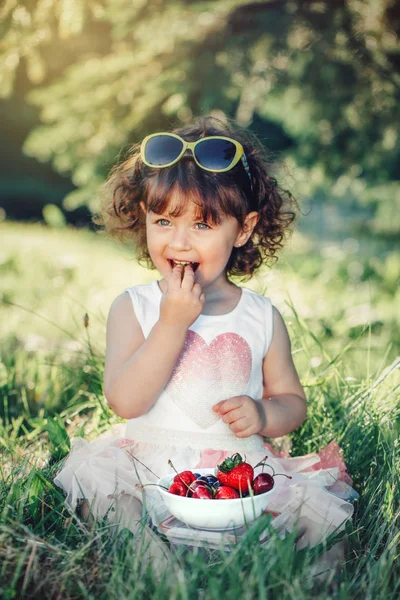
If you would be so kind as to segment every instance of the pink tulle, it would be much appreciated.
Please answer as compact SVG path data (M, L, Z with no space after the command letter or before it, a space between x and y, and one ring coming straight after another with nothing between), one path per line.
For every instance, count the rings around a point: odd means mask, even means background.
M114 443L113 441L113 446L120 448L125 448L123 447L131 446L136 444L134 440L127 438L123 438L121 439L117 439Z
M348 475L346 466L343 457L343 452L339 445L335 441L331 441L328 445L318 452L318 456L320 457L320 463L313 465L310 470L326 469L332 467L338 467L340 471L339 480L352 486L352 478Z
M226 451L209 449L205 449L201 454L200 461L196 464L194 468L200 468L215 467L219 464L224 461L226 457L228 457L231 453Z
M338 467L340 472L338 480L352 486L352 480L346 470L346 466L343 457L343 452L339 445L335 441L331 441L327 446L317 453L320 461L311 466L300 469L305 472L331 468ZM215 467L223 461L224 459L232 454L231 452L209 449L204 450L201 455L200 461L196 464L194 468L200 468ZM265 442L263 443L270 456L277 458L291 458L287 452L282 451L278 453L274 451L269 443ZM313 454L309 454L301 457L305 459Z
M340 473L338 480L351 485L353 484L351 477L348 475L346 466L343 457L343 452L339 445L335 441L331 441L328 445L318 452L317 454L320 459L320 462L314 464L314 465L304 468L304 472L321 470L335 467L339 468ZM276 453L266 441L264 445L270 452L272 456L283 458L290 458L289 454L285 452ZM313 454L307 454L302 457L307 458Z
M210 448L204 450L201 455L201 458L199 462L194 468L206 468L210 466L216 466L224 460L233 453L228 451L216 450ZM284 452L276 453L269 444L265 441L264 445L270 455L281 458L289 458L288 454Z
M53 482L66 493L66 504L72 512L83 498L90 503L95 515L102 517L109 512L111 500L130 495L142 502L142 494L138 489L138 483L155 483L161 476L172 472L169 460L173 462L175 469L181 470L207 468L213 469L234 452L208 448L202 451L195 448L168 446L136 441L125 436L121 427L116 426L90 443L81 438L74 438L71 442L71 452ZM291 457L286 451L277 452L266 442L263 449L241 455L255 467L266 456L273 469L283 474L291 474L291 479L281 478L277 480L275 493L269 500L268 511L274 514L274 526L279 532L291 531L296 527L307 530L307 543L313 546L344 525L354 512L352 501L358 498L357 492L351 488L341 450L337 442L332 442L318 453L312 453L305 456ZM147 487L146 492L146 509L156 527L171 515L156 487Z

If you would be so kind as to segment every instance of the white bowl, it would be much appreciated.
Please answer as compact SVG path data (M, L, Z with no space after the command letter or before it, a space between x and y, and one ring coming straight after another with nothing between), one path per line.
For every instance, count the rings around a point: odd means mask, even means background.
M267 507L270 495L274 492L275 488L262 494L237 499L215 500L209 500L186 497L175 495L160 487L160 492L172 515L184 523L193 527L202 529L223 530L240 527L253 521L260 516ZM169 487L176 473L170 473L157 481L160 486ZM215 473L215 467L194 470L202 475Z

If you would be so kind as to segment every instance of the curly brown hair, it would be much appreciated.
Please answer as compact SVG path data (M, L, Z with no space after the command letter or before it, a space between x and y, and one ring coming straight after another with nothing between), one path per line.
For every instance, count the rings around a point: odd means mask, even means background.
M264 148L255 136L244 130L231 120L224 121L212 116L197 118L193 124L177 128L172 131L188 141L193 141L206 136L221 135L233 138L242 144L248 163L251 175L251 183L241 161L228 172L214 173L198 168L192 157L185 154L179 162L167 168L157 169L146 166L140 158L140 143L130 149L128 158L113 168L104 186L99 212L91 218L94 223L103 227L107 236L134 243L138 262L155 269L148 252L146 241L145 215L139 204L143 202L147 209L161 215L168 206L173 195L175 200L171 215L178 216L184 212L189 198L198 206L198 216L205 222L220 223L223 215L234 216L242 227L247 213L257 210L259 217L255 229L245 245L238 248L234 247L226 267L227 276L241 276L247 279L263 264L279 259L274 255L283 246L282 239L291 233L290 227L296 216L294 208L298 203L290 192L280 188L275 178L269 174L270 160ZM176 198L184 199L177 205Z

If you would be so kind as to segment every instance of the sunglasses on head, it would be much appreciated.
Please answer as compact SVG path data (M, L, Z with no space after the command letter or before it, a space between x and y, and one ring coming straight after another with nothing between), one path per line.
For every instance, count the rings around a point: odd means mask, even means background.
M192 152L194 160L199 167L209 172L224 172L228 171L241 161L251 182L251 175L243 147L238 141L224 136L211 136L202 138L194 142L189 142L183 139L178 135L171 133L157 133L147 136L142 142L140 152L143 163L152 168L163 168L172 166L179 161L188 149Z

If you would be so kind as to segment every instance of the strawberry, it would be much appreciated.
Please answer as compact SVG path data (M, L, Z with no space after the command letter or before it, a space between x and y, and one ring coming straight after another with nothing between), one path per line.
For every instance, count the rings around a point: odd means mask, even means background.
M217 477L221 484L231 487L237 490L241 493L247 493L251 488L254 475L254 470L252 466L243 460L240 454L236 453L231 457L226 458L217 468Z
M221 485L218 489L215 495L215 499L236 499L240 498L240 496L237 490L231 487L225 485Z

